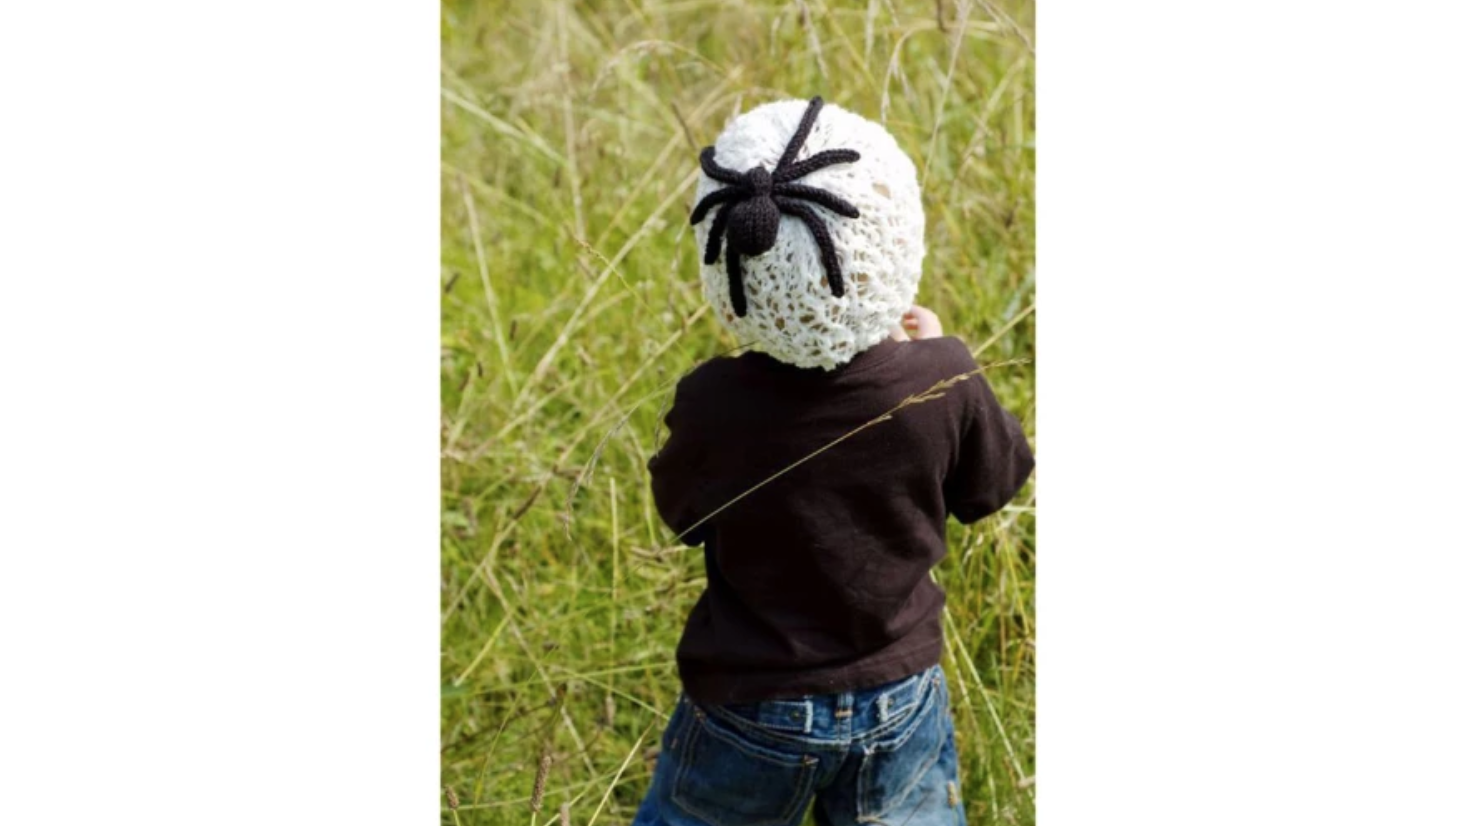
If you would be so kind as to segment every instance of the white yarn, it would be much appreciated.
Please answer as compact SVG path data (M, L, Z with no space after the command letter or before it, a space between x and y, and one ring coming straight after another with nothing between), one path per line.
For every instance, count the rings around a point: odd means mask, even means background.
M802 160L827 149L853 149L860 153L860 161L827 166L796 181L832 193L858 207L860 218L847 219L820 205L807 202L827 226L837 252L846 292L839 298L831 294L815 239L800 219L782 215L774 248L761 255L742 258L748 307L744 318L734 314L729 295L729 279L722 255L714 265L700 264L705 295L718 312L720 321L743 343L753 343L775 358L795 366L834 369L888 336L915 299L924 253L924 217L915 167L883 126L831 104L825 104L795 160ZM720 166L742 173L759 164L772 172L807 108L807 101L787 100L758 106L731 121L715 142L715 160ZM715 208L695 229L700 261L714 217ZM703 174L699 178L695 202L724 185Z

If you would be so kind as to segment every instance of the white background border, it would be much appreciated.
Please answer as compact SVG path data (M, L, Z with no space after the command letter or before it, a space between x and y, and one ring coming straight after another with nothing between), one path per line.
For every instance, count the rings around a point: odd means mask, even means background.
M1262 5L1045 2L1039 7L1039 569L1038 815L1040 824L1431 824L1476 822L1475 550L1471 467L1476 457L1473 346L1476 133L1472 93L1476 15L1462 4L1288 2Z
M438 7L432 3L7 3L0 7L0 547L0 655L5 676L0 694L0 823L412 824L438 821L439 189Z

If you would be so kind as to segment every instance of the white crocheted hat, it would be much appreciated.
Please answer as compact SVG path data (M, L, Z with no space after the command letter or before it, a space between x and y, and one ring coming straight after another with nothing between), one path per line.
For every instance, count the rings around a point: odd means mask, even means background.
M884 127L841 108L812 101L788 100L759 106L730 121L713 146L704 150L693 218L699 249L704 252L701 273L705 295L718 312L720 320L743 343L753 343L776 359L796 366L834 369L888 336L915 299L924 253L924 217L915 167Z

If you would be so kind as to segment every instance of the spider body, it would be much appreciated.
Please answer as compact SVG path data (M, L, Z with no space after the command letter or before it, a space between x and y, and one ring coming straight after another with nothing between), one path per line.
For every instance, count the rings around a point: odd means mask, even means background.
M824 221L808 204L817 204L847 218L859 217L859 210L848 201L822 189L795 183L810 173L835 164L859 161L860 153L847 149L829 149L796 163L796 156L813 126L824 100L817 96L810 101L800 123L772 172L758 165L742 173L720 166L715 159L715 147L709 146L700 153L701 168L710 177L726 186L705 196L696 206L690 219L693 225L700 223L715 205L717 210L708 238L703 260L708 264L716 264L726 238L726 259L731 303L736 316L746 316L747 302L743 286L742 256L762 255L775 245L782 214L801 219L816 241L831 293L838 298L845 293L838 257Z
M731 227L746 226L748 231L730 234L729 241L744 255L758 255L772 248L777 238L780 213L772 195L772 177L766 169L758 165L744 174L744 185L748 194L746 198L733 202L732 212L726 224ZM707 263L715 263L715 259Z

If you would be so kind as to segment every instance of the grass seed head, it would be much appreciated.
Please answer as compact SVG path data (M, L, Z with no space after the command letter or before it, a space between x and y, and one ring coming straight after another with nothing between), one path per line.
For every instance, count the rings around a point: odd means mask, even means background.
M530 810L536 814L542 810L548 775L553 762L551 752L545 749L540 758L530 801Z

